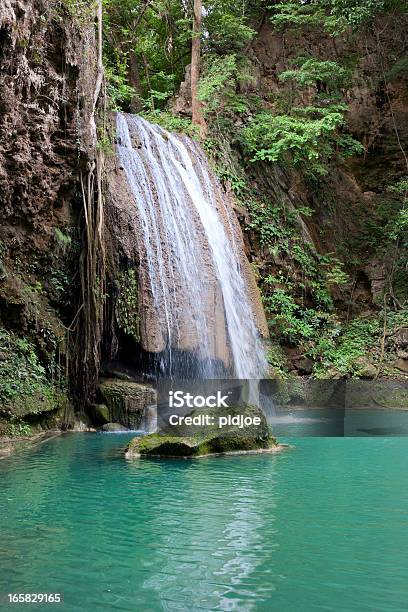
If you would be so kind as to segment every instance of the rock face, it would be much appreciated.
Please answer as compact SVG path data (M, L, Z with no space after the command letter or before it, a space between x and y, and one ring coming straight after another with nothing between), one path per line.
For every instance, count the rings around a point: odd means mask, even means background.
M0 53L1 64L0 79L1 110L0 131L0 177L2 224L2 239L7 238L7 232L13 230L4 223L9 218L17 239L17 230L25 231L27 253L34 245L43 248L48 241L48 248L53 237L52 226L66 222L69 204L75 188L79 154L84 153L84 162L91 153L93 144L87 126L87 115L90 111L90 96L94 79L93 35L91 22L88 27L85 20L80 28L76 26L71 15L64 12L62 3L39 0L17 1L8 1L0 14L2 41ZM19 223L24 218L24 225Z
M80 237L77 194L80 190L80 176L94 157L94 142L89 123L96 69L94 28L92 10L80 16L70 11L68 3L51 0L2 0L0 8L0 349L4 357L0 362L0 407L7 409L0 412L0 431L2 419L19 422L27 417L32 427L67 403L67 394L61 392L64 374L55 365L65 361L66 330L75 316L78 287L78 268ZM20 365L27 362L26 374L22 377ZM66 426L70 425L64 415L60 420Z
M156 393L154 389L144 384L113 379L109 379L102 382L99 386L98 390L106 405L108 410L109 422L119 423L126 428L131 429L141 429L146 411L148 407L156 403Z
M230 425L220 428L216 426L189 427L185 426L171 427L168 432L157 433L133 439L126 451L126 458L136 458L140 456L181 457L197 457L206 455L268 450L277 447L277 442L271 435L263 411L253 406L243 406L245 407L230 408L226 411L220 409L196 410L191 413L192 418L207 415L216 419L228 415L237 417L241 416L254 418L258 416L260 425L251 425L241 428L236 425Z
M368 408L398 410L408 410L408 383L397 380L386 380L382 379L375 381L348 381L346 391L346 407L352 409L363 409Z

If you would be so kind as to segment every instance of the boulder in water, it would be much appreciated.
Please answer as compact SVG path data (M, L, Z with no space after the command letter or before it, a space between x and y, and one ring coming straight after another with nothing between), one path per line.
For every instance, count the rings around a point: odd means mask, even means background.
M181 425L172 427L165 431L132 439L126 451L126 458L151 457L180 457L191 458L211 455L275 451L281 448L271 433L267 424L265 416L259 408L249 405L225 409L218 408L192 411L189 416L192 420L198 419L202 422L206 420L214 424L207 426L191 426ZM243 426L238 423L244 419L257 423ZM227 419L229 424L219 427L220 419Z
M142 426L146 408L156 403L156 393L153 388L145 384L114 379L106 379L99 386L99 392L108 408L109 416L108 420L112 422L120 422L125 428L132 429L140 429Z

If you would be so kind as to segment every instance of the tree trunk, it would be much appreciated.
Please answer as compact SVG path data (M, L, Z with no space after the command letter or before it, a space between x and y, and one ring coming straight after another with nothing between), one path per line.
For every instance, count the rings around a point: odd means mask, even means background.
M135 90L135 94L132 98L130 102L130 111L133 113L137 113L142 110L141 93L141 87L139 71L136 56L134 52L131 52L129 56L129 61L128 78L130 86Z
M192 124L199 126L201 138L204 138L206 133L206 127L202 112L201 103L198 97L198 84L200 73L200 59L201 37L202 5L202 0L194 0L193 32L191 58L191 90L192 112Z

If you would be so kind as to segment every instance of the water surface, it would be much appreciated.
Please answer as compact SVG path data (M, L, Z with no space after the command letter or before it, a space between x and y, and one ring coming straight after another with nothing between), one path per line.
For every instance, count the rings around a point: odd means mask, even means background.
M124 460L121 451L130 436L93 434L68 434L0 462L0 592L64 592L65 604L45 609L149 611L240 610L281 610L392 611L408 609L408 438L303 438L293 441L295 448L279 455L210 458L192 461ZM39 609L26 605L22 609Z

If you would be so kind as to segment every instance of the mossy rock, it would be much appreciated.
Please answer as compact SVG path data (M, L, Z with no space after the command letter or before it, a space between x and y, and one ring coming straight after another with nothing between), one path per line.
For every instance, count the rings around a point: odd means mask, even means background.
M36 415L42 415L64 407L67 402L67 396L58 386L48 379L45 367L41 362L36 348L25 336L21 337L12 332L0 327L0 416L11 421L15 419L19 420Z
M334 380L324 380L312 379L305 377L293 377L286 380L277 382L276 388L271 391L273 400L277 407L292 407L308 409L317 408L323 408L342 407L344 403L344 381Z
M108 409L107 421L120 423L125 427L131 429L139 429L142 425L145 409L149 406L156 403L156 393L154 389L144 384L114 379L108 379L101 382L99 386L99 392Z
M243 406L225 409L205 409L192 411L189 416L193 417L200 417L207 415L218 423L218 419L223 416L240 417L258 417L260 424L256 425L252 424L241 428L236 425L226 425L220 429L217 425L200 427L188 426L172 427L167 431L134 438L129 445L126 451L127 458L134 458L142 456L151 457L198 457L207 455L266 450L277 446L277 442L272 436L263 413L259 408L252 406Z
M92 404L90 407L89 412L93 423L100 425L104 424L109 423L110 419L109 407L105 404Z
M408 410L408 383L403 381L381 379L377 381L347 381L346 407L350 409L378 408L391 409Z
M29 396L25 393L17 394L8 402L1 406L1 412L10 419L15 418L22 419L29 416L42 414L53 411L59 407L58 395L50 388L43 391L33 391Z

